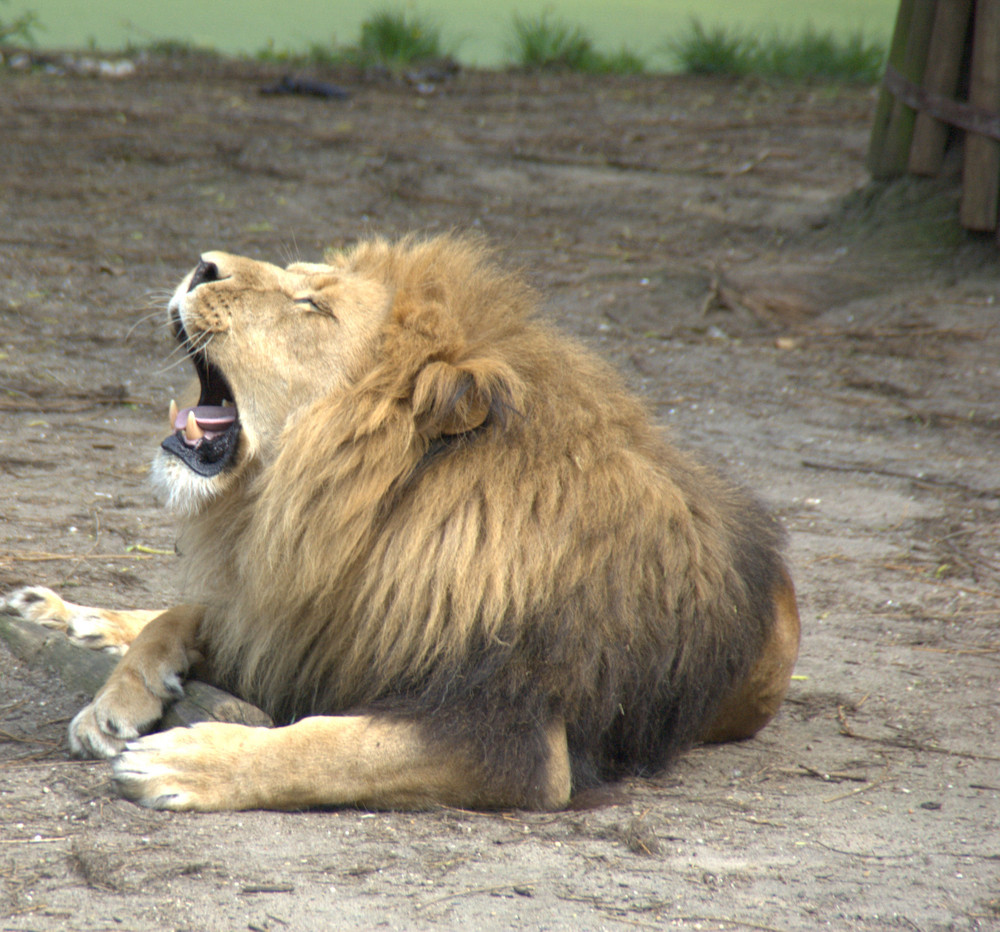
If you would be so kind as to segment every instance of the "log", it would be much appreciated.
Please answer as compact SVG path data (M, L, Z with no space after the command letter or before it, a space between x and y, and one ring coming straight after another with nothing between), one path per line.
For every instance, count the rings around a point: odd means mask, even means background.
M117 656L75 645L65 634L26 621L8 613L0 613L0 637L17 657L32 667L48 670L58 676L68 690L94 696L119 661ZM185 682L185 696L168 707L158 728L192 725L197 722L212 721L271 727L272 719L259 708L209 684L195 680Z
M975 231L991 231L997 229L998 194L1000 190L1000 143L986 136L969 133L965 143L962 198L960 214L962 226ZM977 0L970 77L969 102L972 107L993 113L1000 111L1000 0Z
M927 65L921 88L930 93L950 97L954 95L958 87L972 7L972 0L938 0L927 57ZM916 175L936 176L942 168L949 130L947 124L925 112L919 112L916 117L909 157L909 171Z

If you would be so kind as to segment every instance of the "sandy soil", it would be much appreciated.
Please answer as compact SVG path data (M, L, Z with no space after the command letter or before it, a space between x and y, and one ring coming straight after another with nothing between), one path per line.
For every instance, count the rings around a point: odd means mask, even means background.
M998 534L1000 351L996 246L958 233L955 181L870 186L862 164L874 99L870 90L774 87L688 79L607 79L467 73L433 86L340 74L349 102L258 94L277 75L244 66L156 62L119 81L0 70L0 592L26 582L49 584L83 603L152 607L176 600L170 552L172 525L146 489L147 464L167 424L167 403L183 382L159 313L167 292L204 249L221 248L271 259L312 258L365 232L481 228L546 292L550 314L619 365L677 437L761 491L787 525L806 631L797 676L783 713L756 741L692 751L667 775L622 784L602 807L553 814L309 812L176 815L146 812L111 795L108 765L66 760L65 723L84 699L0 649L0 928L7 930L308 930L320 928L755 929L1000 929L1000 540Z

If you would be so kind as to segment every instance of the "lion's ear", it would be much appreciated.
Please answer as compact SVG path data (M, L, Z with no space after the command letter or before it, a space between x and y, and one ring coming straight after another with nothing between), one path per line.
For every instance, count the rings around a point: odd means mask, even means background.
M418 430L428 439L467 432L480 427L491 415L501 416L511 407L515 378L506 365L487 360L472 360L457 364L434 360L424 366L415 381L412 401L414 416Z

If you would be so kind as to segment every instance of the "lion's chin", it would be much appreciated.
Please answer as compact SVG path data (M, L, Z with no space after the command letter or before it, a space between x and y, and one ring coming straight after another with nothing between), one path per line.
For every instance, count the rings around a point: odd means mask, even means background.
M231 483L231 478L226 472L210 477L200 475L192 470L174 455L161 450L153 460L150 479L155 495L168 509L183 515L193 515L199 513L213 501L221 497Z

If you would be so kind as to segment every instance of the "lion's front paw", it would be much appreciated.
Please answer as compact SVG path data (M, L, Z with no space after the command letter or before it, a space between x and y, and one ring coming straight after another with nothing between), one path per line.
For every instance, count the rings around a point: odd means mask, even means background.
M81 646L123 655L127 649L120 624L116 623L113 613L65 601L55 592L45 587L33 586L17 589L2 600L0 607L24 619L65 633L72 641Z
M67 627L69 613L66 604L57 593L45 587L37 586L30 586L17 589L7 595L0 603L0 608L25 620L64 631Z
M176 728L128 742L124 751L113 761L113 777L116 788L121 795L145 807L158 809L211 811L250 808L254 803L250 797L251 781L241 771L241 766L252 752L246 745L252 744L255 733L267 730L220 723L201 723L187 728Z
M69 741L72 755L83 758L110 758L120 753L128 740L148 732L162 716L165 701L147 688L136 675L126 674L112 677L94 700L74 717L69 726ZM175 676L173 683L164 682L163 688L174 696L184 693L179 680Z
M113 758L122 751L127 740L103 729L98 719L94 702L82 708L72 720L69 727L69 741L71 752L76 758Z

